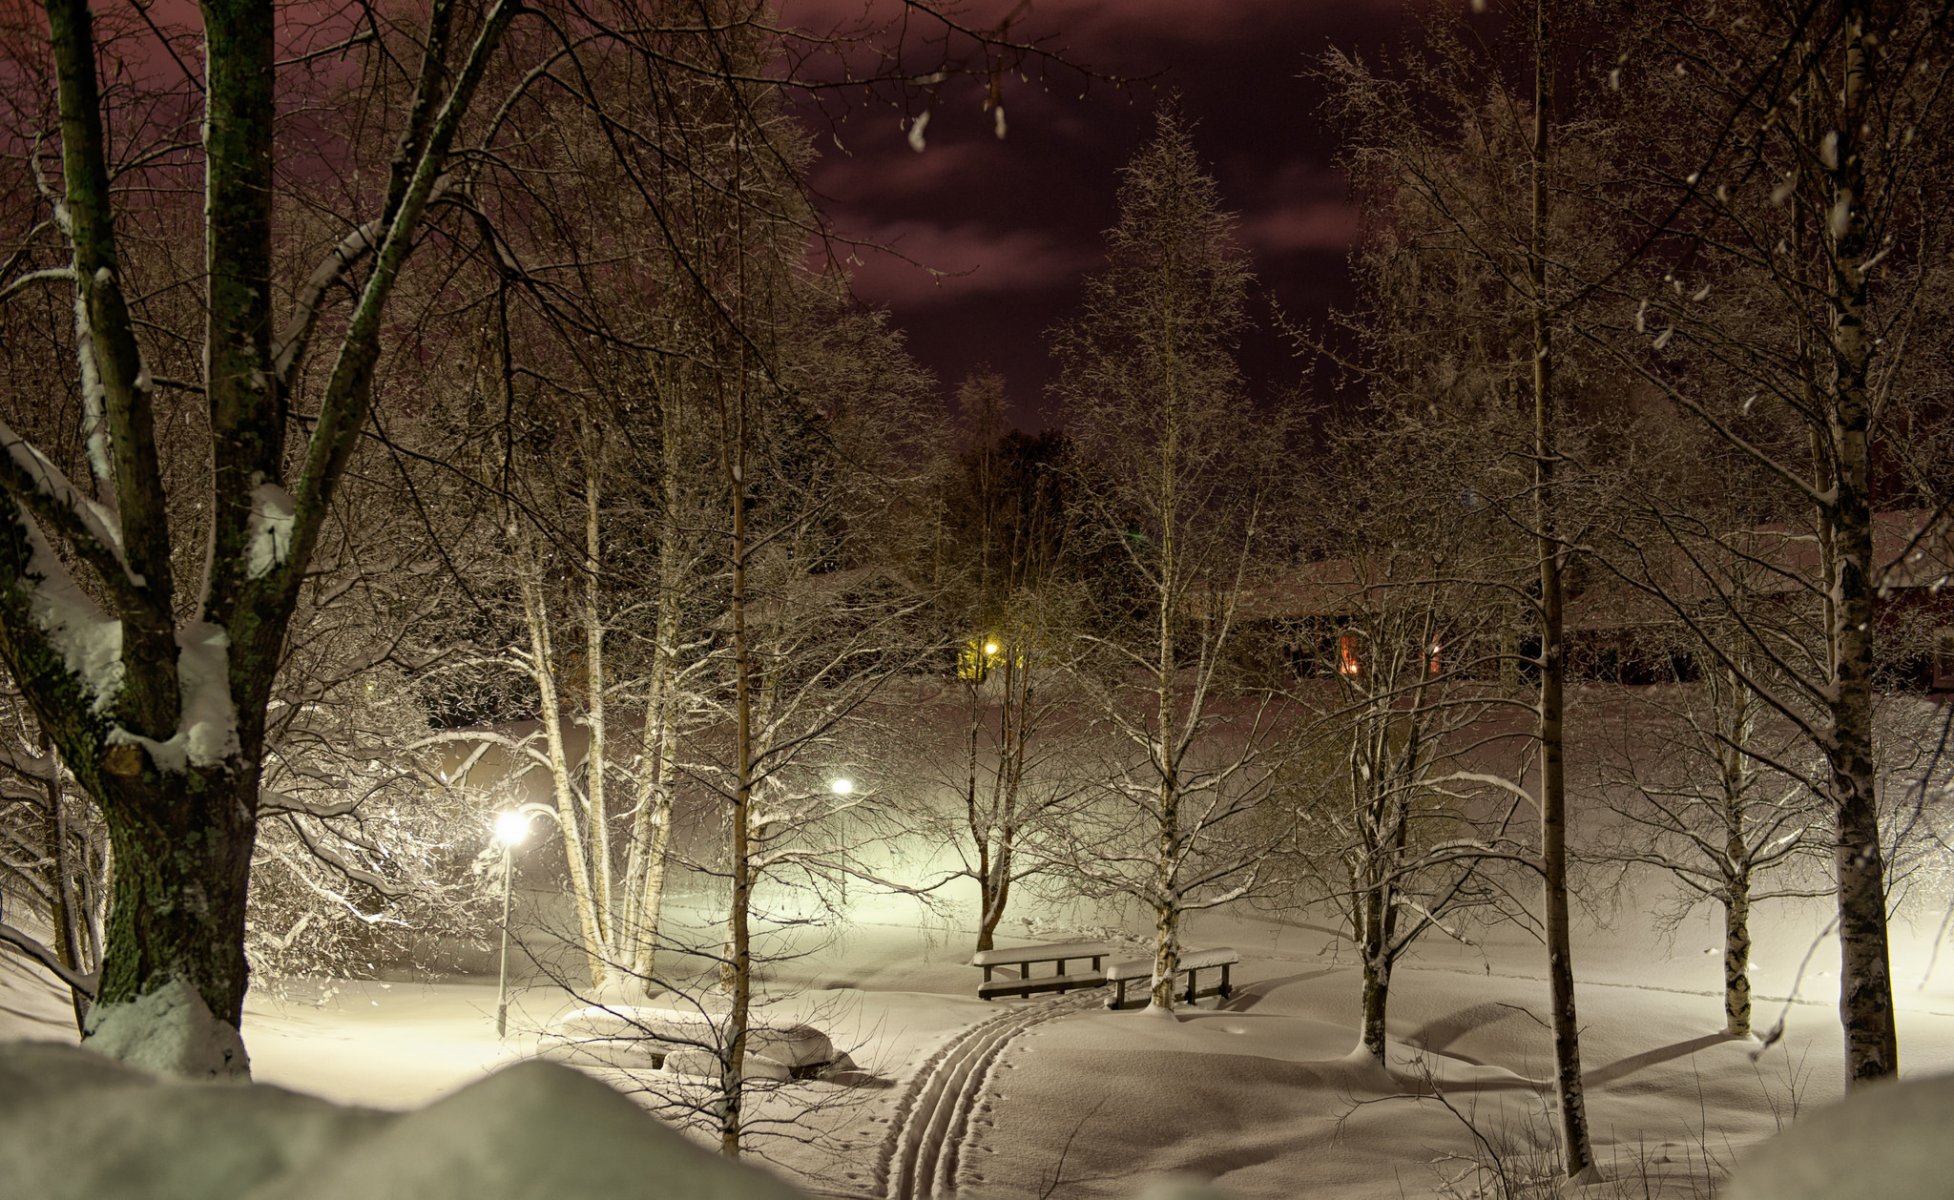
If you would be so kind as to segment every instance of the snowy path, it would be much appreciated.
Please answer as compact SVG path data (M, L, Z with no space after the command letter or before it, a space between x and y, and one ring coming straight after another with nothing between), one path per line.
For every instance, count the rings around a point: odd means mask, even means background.
M960 1147L969 1135L972 1120L994 1064L1010 1041L1039 1023L1101 1003L1103 989L1095 988L1042 1001L1013 1006L964 1030L942 1047L915 1075L897 1108L878 1160L879 1194L891 1200L920 1200L950 1194L957 1169Z

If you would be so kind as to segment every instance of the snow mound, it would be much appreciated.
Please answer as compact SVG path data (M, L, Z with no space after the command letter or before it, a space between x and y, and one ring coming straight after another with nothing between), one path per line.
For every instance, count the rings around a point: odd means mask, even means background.
M516 1200L640 1195L655 1181L659 1193L696 1200L791 1200L801 1193L764 1171L735 1164L688 1142L603 1083L563 1065L534 1061L515 1065L428 1107L400 1118L376 1135L301 1178L276 1181L253 1194L259 1200L342 1200L354 1196L375 1200Z
M50 1043L0 1043L0 1190L11 1196L59 1200L140 1196L157 1200L225 1200L254 1194L262 1184L302 1174L390 1118L378 1113L338 1108L326 1102L268 1086L171 1080L108 1060L84 1049Z
M249 1060L237 1028L214 1017L194 988L182 980L173 980L163 987L129 1002L96 1007L88 1016L86 1046L93 1051L132 1066L187 1078L243 1079L249 1076Z
M795 1200L801 1193L764 1171L727 1161L687 1141L601 1082L561 1065L531 1061L505 1069L421 1110L400 1115L340 1106L266 1085L181 1081L139 1071L76 1048L47 1043L0 1043L0 1176L6 1194L58 1200L139 1196L149 1200L503 1200L640 1195L654 1182L659 1193L697 1200Z
M1948 1195L1954 1176L1954 1146L1947 1133L1954 1120L1954 1077L1945 1075L1875 1085L1800 1119L1793 1129L1760 1145L1740 1160L1724 1194L1725 1200L1828 1200L1849 1195L1857 1200L1895 1200Z
M553 1020L541 1043L544 1053L580 1061L593 1060L616 1066L665 1063L667 1069L693 1074L718 1075L718 1050L726 1039L722 1018L711 1012L664 1007L595 1005L576 1010ZM787 1078L790 1072L824 1066L840 1058L826 1033L807 1025L756 1014L750 1020L746 1044L747 1073L752 1076ZM694 1070L690 1065L710 1059L713 1064L711 1071Z

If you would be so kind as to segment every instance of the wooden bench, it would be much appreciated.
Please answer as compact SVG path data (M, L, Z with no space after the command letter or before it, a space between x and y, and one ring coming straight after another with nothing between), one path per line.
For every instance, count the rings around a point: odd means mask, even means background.
M1112 948L1105 942L1069 942L987 950L973 954L970 963L983 969L985 978L978 990L979 998L987 1001L1003 996L1022 996L1051 991L1063 993L1075 988L1101 986L1105 981L1102 965ZM993 980L992 971L999 966L1015 967L1016 978ZM1055 974L1033 977L1031 967L1044 963L1055 963ZM1090 960L1090 969L1067 973L1067 963Z
M1180 953L1177 974L1187 977L1187 987L1182 997L1191 1004L1202 996L1215 995L1225 999L1233 993L1230 968L1240 962L1239 955L1232 947L1219 947L1205 950L1184 950ZM1145 988L1151 984L1155 959L1147 957L1114 962L1106 968L1105 977L1115 987L1115 993L1108 1001L1108 1008L1119 1009L1125 1006L1129 984L1137 981ZM1206 990L1200 988L1198 982L1200 972L1219 969L1219 982Z

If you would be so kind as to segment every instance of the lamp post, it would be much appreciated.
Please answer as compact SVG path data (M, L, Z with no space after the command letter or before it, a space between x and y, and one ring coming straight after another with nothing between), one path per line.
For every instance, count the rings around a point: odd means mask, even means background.
M496 1028L499 1039L506 1035L509 934L512 899L513 871L513 850L526 839L530 826L530 814L519 809L499 813L495 819L494 836L503 849L504 885Z
M853 793L855 786L853 780L845 776L836 776L829 781L829 792L836 797L845 797ZM844 856L850 852L848 837L848 818L846 805L838 808L837 815ZM847 905L847 891L848 875L843 871L840 880L840 897L843 905Z

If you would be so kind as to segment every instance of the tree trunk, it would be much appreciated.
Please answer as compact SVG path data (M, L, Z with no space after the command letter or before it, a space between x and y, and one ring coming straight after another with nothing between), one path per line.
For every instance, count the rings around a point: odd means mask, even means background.
M1746 1037L1751 1033L1752 999L1748 970L1751 939L1749 928L1750 899L1748 879L1740 876L1729 883L1724 897L1725 927L1724 961L1726 1034L1735 1037Z
M531 675L537 686L553 790L591 988L600 989L605 981L608 956L604 922L607 915L598 910L592 884L589 858L570 781L570 771L561 728L562 720L548 610L541 589L541 567L530 546L528 533L520 516L513 518L509 533L516 553L519 584L530 641Z
M745 497L748 434L745 365L742 361L734 407L721 451L729 486L731 587L729 602L735 665L735 785L732 816L731 897L726 951L731 1001L721 1036L723 1040L719 1129L721 1153L727 1157L739 1157L743 1149L743 1070L750 1011L752 975L750 921L753 875L751 835L754 717L750 636L747 620L747 515Z
M1155 929L1156 951L1150 998L1151 1007L1171 1011L1175 1008L1175 991L1179 968L1180 950L1179 930L1181 914L1180 906L1170 898L1155 902Z
M652 755L650 791L642 797L633 823L626 886L634 947L633 971L648 993L653 989L663 896L667 880L673 806L672 785L677 738L678 642L682 632L683 594L680 582L686 565L678 512L684 498L681 481L686 478L684 413L677 382L660 389L661 451L661 509L658 546L658 602L644 737Z
M105 1039L114 1056L189 1076L245 1077L250 1069L238 1033L249 974L243 943L252 849L256 830L257 770L233 761L220 768L160 771L143 755L110 755L101 781L107 794L100 798L116 862L102 973L84 1040ZM169 991L174 984L187 987L208 1011L181 1009L170 1014L171 1029L150 1025L139 1002ZM113 766L137 764L128 775L113 773ZM133 1016L142 1026L123 1024Z
M1366 947L1363 954L1363 985L1360 1045L1368 1055L1381 1065L1386 1063L1387 1046L1386 1022L1393 963L1381 947Z
M608 737L604 649L605 631L602 613L602 531L600 522L601 466L601 435L586 417L585 436L585 544L583 613L585 649L585 706L589 737L585 759L586 793L592 876L592 904L602 916L601 929L615 930L618 918L613 906L609 810L607 802ZM622 943L622 939L609 938L605 941Z
M1845 1035L1845 1074L1848 1088L1898 1074L1898 1054L1887 939L1885 880L1876 803L1872 703L1876 602L1872 537L1869 373L1873 347L1864 327L1867 296L1864 159L1859 144L1871 64L1863 6L1848 2L1844 14L1847 40L1839 126L1829 170L1833 208L1827 219L1831 269L1830 304L1834 378L1829 440L1836 471L1830 515L1836 556L1829 588L1835 611L1831 634L1833 668L1827 691L1832 727L1828 786L1836 820L1835 858L1841 958L1841 1017Z
M1593 1167L1581 1072L1566 876L1563 698L1566 658L1563 637L1562 548L1557 534L1554 483L1558 455L1552 387L1552 346L1546 275L1549 220L1547 178L1552 89L1546 0L1535 0L1535 96L1532 185L1532 241L1528 257L1531 310L1535 412L1535 518L1540 569L1540 618L1541 650L1537 736L1539 745L1542 888L1560 1136L1564 1171L1569 1178L1584 1177Z

